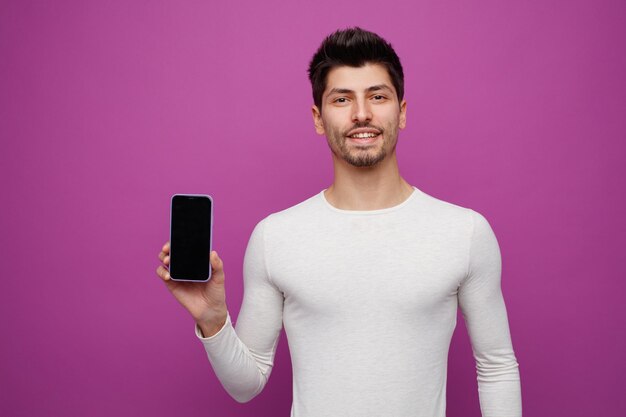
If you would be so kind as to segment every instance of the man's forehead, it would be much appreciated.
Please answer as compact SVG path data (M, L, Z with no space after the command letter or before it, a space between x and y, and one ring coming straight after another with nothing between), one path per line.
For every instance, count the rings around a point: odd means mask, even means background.
M326 82L325 95L330 94L331 90L341 90L364 91L374 86L386 86L394 92L393 84L387 70L383 65L374 63L369 63L361 67L341 66L333 68L328 72Z

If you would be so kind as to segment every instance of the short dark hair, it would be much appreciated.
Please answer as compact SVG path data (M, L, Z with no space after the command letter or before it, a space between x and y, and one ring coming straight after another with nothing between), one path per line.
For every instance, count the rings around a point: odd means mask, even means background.
M360 67L370 63L382 64L387 70L397 94L399 102L404 98L404 85L403 70L399 58L390 44L378 35L372 32L356 27L336 31L325 38L321 45L314 55L309 65L308 73L312 86L314 103L321 112L322 96L326 86L328 72L333 68L340 66Z

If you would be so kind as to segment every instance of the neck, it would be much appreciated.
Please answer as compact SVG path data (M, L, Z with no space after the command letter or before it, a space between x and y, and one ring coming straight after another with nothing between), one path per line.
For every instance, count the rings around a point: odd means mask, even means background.
M326 200L336 208L348 210L377 210L395 206L406 200L415 189L400 176L395 151L373 167L354 167L333 154L334 174L334 182L324 193Z

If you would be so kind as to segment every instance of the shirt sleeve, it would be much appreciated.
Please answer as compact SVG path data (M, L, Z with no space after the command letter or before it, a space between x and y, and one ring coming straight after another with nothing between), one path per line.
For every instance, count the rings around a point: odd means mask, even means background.
M210 362L218 378L228 393L238 402L247 402L260 393L269 379L282 324L283 295L270 280L266 264L265 229L268 219L264 219L255 228L250 238L244 257L244 294L242 306L235 326L233 326L229 313L226 322L220 331L213 336L205 338L196 324L195 333L203 344Z
M477 212L470 210L473 226L470 245L469 262L467 274L459 288L458 295L459 303L468 331L476 364L478 388L482 417L522 417L522 412L519 367L512 346L506 309L501 289L501 254L497 240L487 220Z

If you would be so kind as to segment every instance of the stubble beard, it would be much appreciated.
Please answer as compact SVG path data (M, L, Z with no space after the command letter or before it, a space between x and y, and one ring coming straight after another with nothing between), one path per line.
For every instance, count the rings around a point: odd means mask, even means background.
M344 160L351 165L357 167L370 167L375 165L384 160L387 155L386 145L388 141L393 140L392 152L395 150L397 141L397 129L394 129L393 126L388 126L387 129L366 125L360 126L356 125L351 129L362 127L373 127L380 131L381 139L382 142L376 152L372 152L372 146L348 146L347 141L349 140L346 136L347 132L343 132L338 129L333 130L331 135L327 138L330 149L336 156Z

